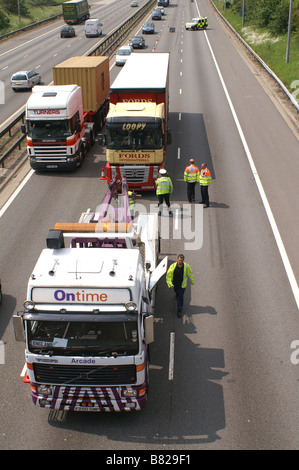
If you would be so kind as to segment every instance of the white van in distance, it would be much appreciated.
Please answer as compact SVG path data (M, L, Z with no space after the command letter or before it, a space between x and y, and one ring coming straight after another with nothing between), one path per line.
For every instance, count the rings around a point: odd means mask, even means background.
M101 25L102 27L103 25L99 19L87 19L85 23L85 36L88 37L97 37L101 35L102 33Z

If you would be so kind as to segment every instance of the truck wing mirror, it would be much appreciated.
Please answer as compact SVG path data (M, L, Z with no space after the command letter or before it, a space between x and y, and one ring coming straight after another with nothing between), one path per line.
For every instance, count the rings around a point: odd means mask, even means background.
M23 318L17 313L18 314L13 315L13 324L15 337L16 341L20 342L24 342L25 340L24 327L23 322Z
M106 134L98 134L97 137L99 145L104 146L106 145Z
M26 125L25 124L21 124L21 132L24 134L26 134Z
M167 129L167 145L170 145L172 142L172 138L170 129Z
M154 340L154 317L153 315L149 315L149 316L144 317L144 321L145 337L145 343L148 344L152 343Z

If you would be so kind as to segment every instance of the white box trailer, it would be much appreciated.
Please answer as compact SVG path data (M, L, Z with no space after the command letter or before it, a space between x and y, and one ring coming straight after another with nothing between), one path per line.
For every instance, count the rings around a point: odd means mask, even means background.
M160 168L164 166L167 146L171 143L171 136L168 127L169 99L169 53L158 53L136 54L132 53L123 68L110 87L110 101L109 110L106 120L106 172L108 184L115 175L120 179L125 176L129 185L132 189L145 190L154 190L157 176Z

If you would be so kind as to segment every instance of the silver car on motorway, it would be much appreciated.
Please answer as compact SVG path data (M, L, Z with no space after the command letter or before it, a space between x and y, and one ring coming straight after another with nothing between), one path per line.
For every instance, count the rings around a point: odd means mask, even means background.
M41 76L36 72L31 70L29 71L19 71L13 74L11 78L10 85L11 83L11 88L15 91L18 89L30 89L35 85L39 84L41 81Z

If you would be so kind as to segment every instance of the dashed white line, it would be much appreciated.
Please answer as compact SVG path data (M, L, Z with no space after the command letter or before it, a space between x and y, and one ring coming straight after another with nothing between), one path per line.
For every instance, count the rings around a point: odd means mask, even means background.
M170 344L169 363L169 371L168 380L173 380L174 374L174 350L175 338L175 334L176 333L172 332L170 334Z
M299 288L284 245L273 214L265 192L259 176L252 156L244 134L231 99L217 62L206 32L204 30L204 34L222 86L227 100L241 140L252 172L254 176L260 196L262 200L277 246L286 272L297 306L299 310Z

